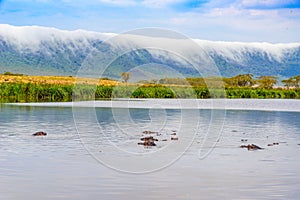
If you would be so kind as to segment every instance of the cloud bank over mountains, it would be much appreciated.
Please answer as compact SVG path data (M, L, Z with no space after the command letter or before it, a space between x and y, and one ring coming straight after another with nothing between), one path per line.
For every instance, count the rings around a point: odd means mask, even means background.
M35 26L26 26L18 27L4 24L0 24L0 72L9 71L21 72L27 74L38 74L36 73L74 75L80 67L88 55L94 50L101 50L103 42L117 35L112 33L101 33L82 30L69 31L52 28ZM280 43L276 44L268 43L255 43L235 42L213 41L193 39L205 53L213 59L223 76L232 76L241 73L251 73L255 75L267 75L288 76L300 74L300 43ZM128 66L139 65L152 62L169 65L176 70L180 68L180 72L187 76L193 76L193 70L190 69L173 56L166 54L157 55L157 52L152 52L146 49L136 53L128 54L126 58L122 58L122 61L116 61L116 70L105 75L112 77L118 77L120 72L128 70ZM132 45L138 47L142 45L142 40L149 40L141 35L140 39L133 41L119 41L124 45ZM161 38L161 42L170 42L173 38ZM180 47L180 44L177 48L187 48L182 51L187 51L189 47ZM135 58L139 56L142 58Z

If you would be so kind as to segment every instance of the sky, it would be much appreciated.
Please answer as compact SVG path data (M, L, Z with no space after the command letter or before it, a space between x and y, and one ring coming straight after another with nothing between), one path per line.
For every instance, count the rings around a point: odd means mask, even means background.
M222 41L261 42L279 43L300 42L300 0L188 0L0 0L0 24L7 24L19 26L32 25L51 27L67 30L83 29L93 31L109 33L120 33L140 28L151 27L157 27L176 31L188 37L205 40Z

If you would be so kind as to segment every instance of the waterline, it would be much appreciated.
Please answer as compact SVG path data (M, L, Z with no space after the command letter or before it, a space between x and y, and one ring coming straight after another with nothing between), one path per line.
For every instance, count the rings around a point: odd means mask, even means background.
M115 100L99 101L88 101L68 102L64 102L28 103L5 103L8 105L26 106L47 107L86 107L109 108L141 108L149 109L153 108L158 109L214 109L237 110L248 110L271 111L281 111L296 112L300 112L300 100L294 99L113 99Z

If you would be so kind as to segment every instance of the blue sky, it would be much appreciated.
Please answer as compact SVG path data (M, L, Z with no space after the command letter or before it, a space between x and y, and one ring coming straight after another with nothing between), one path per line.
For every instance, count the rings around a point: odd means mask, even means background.
M0 0L0 24L23 25L35 25L53 27L70 30L83 29L101 32L108 32L119 33L138 28L149 27L158 27L170 29L181 33L189 37L201 39L231 41L259 42L263 41L276 43L281 42L300 42L300 0L193 0L195 1L187 0Z

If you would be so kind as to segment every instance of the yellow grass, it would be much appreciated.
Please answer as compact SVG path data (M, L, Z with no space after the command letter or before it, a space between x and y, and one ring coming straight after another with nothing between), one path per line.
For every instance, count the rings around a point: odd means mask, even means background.
M79 78L63 76L20 76L4 75L0 75L0 83L26 83L47 84L56 84L63 85L84 84L93 84L109 86L113 86L119 84L119 82L118 81L110 80L105 80L93 78Z

